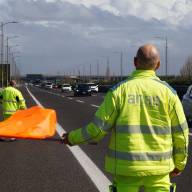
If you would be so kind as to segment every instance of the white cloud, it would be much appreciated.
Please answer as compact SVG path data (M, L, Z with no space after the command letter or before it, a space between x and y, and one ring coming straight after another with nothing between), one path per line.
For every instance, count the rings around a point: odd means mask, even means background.
M145 20L158 19L156 20L162 21L169 24L176 25L182 25L184 20L189 19L191 18L192 14L192 1L190 0L133 0L81 0L63 0L61 1L66 2L78 5L82 5L88 8L94 7L98 7L99 9L107 11L117 16L128 16L130 15L138 17ZM55 1L51 0L51 2Z
M18 15L15 16L25 17L34 20L39 19L46 20L55 20L72 19L78 14L85 20L89 20L93 16L92 9L97 9L101 11L110 13L110 14L124 18L131 16L133 16L142 20L147 21L156 20L169 25L173 27L186 26L191 25L192 23L191 19L192 15L192 1L190 0L134 0L71 0L19 0L15 1L11 0L7 0L7 4L13 4L15 7L10 10ZM6 0L0 0L1 2L5 4Z

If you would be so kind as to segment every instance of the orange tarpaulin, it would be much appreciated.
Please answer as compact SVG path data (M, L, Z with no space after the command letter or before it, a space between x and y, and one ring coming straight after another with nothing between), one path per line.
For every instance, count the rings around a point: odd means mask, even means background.
M42 108L38 106L35 106L25 110L20 110L16 112L16 113L6 120L2 122L0 122L0 137L11 137L19 138L40 139L44 139L52 136L55 134L56 126L56 115L55 110Z

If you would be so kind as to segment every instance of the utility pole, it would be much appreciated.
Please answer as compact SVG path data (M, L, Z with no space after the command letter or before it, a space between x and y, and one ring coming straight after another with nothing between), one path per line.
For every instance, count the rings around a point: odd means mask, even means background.
M10 72L9 61L9 41L8 43L9 38L7 36L7 42L6 51L7 49L6 53L7 51L6 55L7 53L6 58L6 62L7 66L6 73L6 85L7 87L10 79L9 78L10 74L9 76Z
M83 75L84 83L86 80L86 72L84 64L83 66Z
M4 24L5 23L1 22L1 86L3 89L4 85L4 76L3 78L4 74L4 65L3 67L4 63Z
M3 67L4 63L4 26L8 24L19 23L15 21L10 21L12 22L4 22L6 23L2 22L1 22L0 26L1 30L1 85L3 88L4 84L4 65Z
M165 48L165 56L166 70L166 76L168 76L168 41L166 36L165 38L165 45L166 43Z
M121 80L123 80L123 52L121 50L120 55L120 59L121 73Z
M90 63L90 79L91 81L92 71L92 67Z
M99 60L97 60L97 78L99 81Z
M166 35L165 37L159 36L154 37L162 40L165 41L165 75L168 76L168 39Z
M123 53L124 52L120 51L121 52L117 51L113 53L121 55L120 56L120 80L124 79L123 78Z
M110 62L108 56L107 58L107 62L106 75L107 80L111 79L110 78Z

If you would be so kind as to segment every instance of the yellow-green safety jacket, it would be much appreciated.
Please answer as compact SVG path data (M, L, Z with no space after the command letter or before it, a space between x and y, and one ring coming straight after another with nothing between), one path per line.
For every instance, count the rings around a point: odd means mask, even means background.
M171 88L166 82L160 80L152 70L135 70L128 79L113 87L106 95L104 101L95 114L93 121L86 126L70 132L68 137L69 141L72 145L97 141L104 137L107 133L112 132L108 152L105 159L105 169L113 175L136 176L158 175L167 174L175 168L183 170L186 164L187 159L188 137L188 127L181 103L177 95L176 91Z
M17 110L21 109L25 109L26 108L25 101L20 91L13 87L10 86L5 88L0 92L0 99L2 104L3 114L4 115L10 115L14 114Z

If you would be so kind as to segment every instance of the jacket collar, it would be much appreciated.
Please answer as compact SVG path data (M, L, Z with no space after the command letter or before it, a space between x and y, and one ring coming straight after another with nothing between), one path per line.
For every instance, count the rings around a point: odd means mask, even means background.
M135 78L140 77L142 78L143 77L149 77L158 78L156 75L155 71L151 70L135 70L131 75L132 79L133 78L137 77Z

